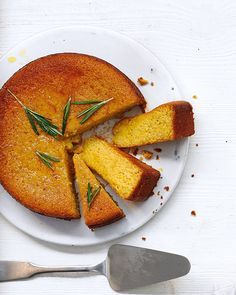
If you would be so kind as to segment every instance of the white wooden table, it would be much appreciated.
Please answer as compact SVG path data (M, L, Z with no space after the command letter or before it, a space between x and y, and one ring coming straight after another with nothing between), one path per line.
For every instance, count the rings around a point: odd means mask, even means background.
M132 234L121 239L117 242L146 247L187 255L192 263L192 269L189 275L180 279L138 290L136 294L236 294L236 254L236 178L235 174L236 160L236 90L235 82L236 66L236 2L223 0L201 0L197 1L191 0L166 1L156 0L145 1L141 0L66 0L37 0L33 1L21 0L0 0L0 50L1 54L24 39L46 29L73 24L93 25L120 31L142 43L156 54L174 75L186 98L191 101L195 109L196 135L192 138L187 166L179 186L166 206L153 220ZM63 247L40 242L22 233L0 216L0 259L25 260L48 264L83 264L99 262L104 258L109 244L89 248ZM67 278L42 277L27 281L0 284L0 294L8 295L55 294L59 295L70 294L115 294L110 288L105 278L98 276L93 277ZM197 217L190 216L192 209L196 211ZM195 94L198 99L192 99ZM146 241L141 240L144 235Z

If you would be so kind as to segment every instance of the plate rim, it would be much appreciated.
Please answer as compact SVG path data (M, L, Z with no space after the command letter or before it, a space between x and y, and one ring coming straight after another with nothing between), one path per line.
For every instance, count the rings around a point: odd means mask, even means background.
M13 46L2 55L0 59L0 63L14 50L22 45L26 42L29 42L37 39L49 33L71 29L77 29L81 31L90 31L103 32L117 37L132 43L137 44L144 50L148 53L152 55L164 69L166 71L177 87L178 92L182 97L183 94L172 74L166 66L153 51L146 47L140 42L129 36L123 33L101 27L97 27L88 25L69 25L67 26L61 26L42 31L29 37L24 39L18 43ZM8 222L21 231L27 235L37 240L56 245L63 246L92 247L114 241L128 235L133 232L139 229L147 223L157 215L156 213L152 213L145 219L134 228L131 227L128 231L120 233L118 237L111 237L104 240L81 244L77 243L72 244L67 242L57 241L51 239L48 235L47 239L36 234L36 235L24 228L22 228L16 223L7 217L2 211L0 206L0 213L4 218ZM171 190L167 199L163 200L163 205L158 209L157 213L159 213L166 204L171 198L183 175L183 172L188 158L190 139L189 137L183 139L185 142L185 152L183 156L181 164L179 168L179 176ZM3 187L6 192L5 188Z

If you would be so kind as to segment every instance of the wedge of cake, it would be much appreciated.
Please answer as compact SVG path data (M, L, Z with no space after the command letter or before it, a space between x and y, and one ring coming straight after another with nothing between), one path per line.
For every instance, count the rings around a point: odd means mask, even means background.
M103 179L107 181L110 185L117 193L121 197L127 200L138 201L143 201L151 195L153 190L156 185L160 175L159 171L156 170L135 158L128 154L120 150L103 139L97 137L93 137L88 139L84 142L82 156L87 165L93 170L97 172Z
M113 129L113 143L120 147L130 147L139 146L161 142L169 141L183 138L194 134L194 124L193 113L191 104L185 101L174 101L159 106L151 111L131 118L126 118L118 122Z
M80 204L82 208L82 213L84 217L86 225L90 228L94 228L103 226L114 222L124 217L125 216L123 212L104 189L96 178L90 170L86 165L81 156L77 154L73 158L76 176L76 181L78 185L79 190L79 194Z

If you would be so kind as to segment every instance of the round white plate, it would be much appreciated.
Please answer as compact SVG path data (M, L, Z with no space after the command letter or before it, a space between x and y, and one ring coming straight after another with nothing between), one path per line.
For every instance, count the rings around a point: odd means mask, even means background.
M102 29L90 27L66 27L45 32L23 42L8 52L0 61L0 86L16 71L29 62L43 56L55 53L68 52L86 53L106 60L124 72L137 85L137 78L142 76L155 85L138 86L143 94L147 101L147 109L149 110L167 101L182 99L176 84L170 74L157 58L148 50L138 43L120 34ZM188 139L151 146L142 149L152 150L156 147L161 148L162 152L154 152L154 158L145 162L161 171L162 177L154 191L155 194L146 201L142 203L125 202L115 197L126 214L126 218L115 223L96 230L92 233L84 224L83 218L76 221L67 221L45 217L32 212L20 205L0 186L0 211L4 217L20 229L32 236L49 242L66 245L78 245L82 246L98 244L118 238L131 232L143 225L154 216L169 199L180 179L187 156L188 146ZM161 159L156 159L157 153ZM169 186L169 191L163 188ZM140 153L136 156L140 158Z

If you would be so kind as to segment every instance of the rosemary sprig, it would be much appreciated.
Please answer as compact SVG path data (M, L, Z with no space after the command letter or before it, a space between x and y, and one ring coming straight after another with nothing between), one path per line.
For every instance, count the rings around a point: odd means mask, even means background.
M53 170L52 162L60 162L60 159L57 158L46 153L41 152L37 150L35 153L36 153L36 154L43 163L49 168Z
M95 198L98 194L100 192L101 188L100 186L96 188L93 191L93 187L92 189L90 182L88 182L87 195L87 201L89 209L90 209L91 205Z
M99 102L78 114L78 118L82 116L84 116L82 120L80 122L81 125L87 121L91 116L103 106L113 99L114 98L110 98L110 99L103 101Z
M94 104L102 102L103 101L97 100L88 100L84 101L75 101L70 104L77 105L83 105L90 104Z
M70 96L64 108L63 120L62 125L62 135L64 135L66 128L67 121L69 116L71 104L71 98Z
M46 118L43 116L25 106L13 92L10 91L12 90L7 89L7 90L16 100L22 107L24 110L28 119L35 134L39 135L39 133L36 124L36 122L41 129L42 130L52 136L55 137L58 135L62 135L63 134L59 131L57 126L52 123L50 119Z

